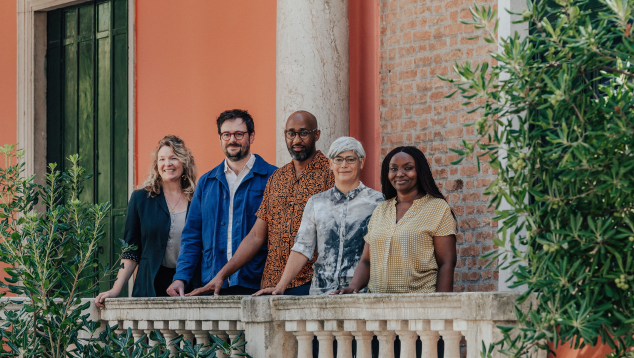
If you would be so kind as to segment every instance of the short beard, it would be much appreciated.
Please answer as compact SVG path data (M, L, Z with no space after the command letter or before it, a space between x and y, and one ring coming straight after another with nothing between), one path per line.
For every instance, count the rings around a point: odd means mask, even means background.
M291 157L291 158L297 161L302 162L306 160L316 151L315 149L315 145L314 143L309 147L304 147L305 149L301 152L296 152L292 150L292 145L288 150Z
M249 153L250 146L242 147L241 145L240 150L240 151L234 155L231 155L228 150L229 147L232 147L228 146L224 148L223 149L227 159L233 162L237 162L245 158L246 158Z

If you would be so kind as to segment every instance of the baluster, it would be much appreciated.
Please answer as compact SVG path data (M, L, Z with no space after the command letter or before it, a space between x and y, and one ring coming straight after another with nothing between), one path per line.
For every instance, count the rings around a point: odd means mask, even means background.
M185 322L185 329L191 332L195 338L195 342L191 342L196 345L201 344L205 345L209 343L208 333L202 329L202 321L197 321L189 320Z
M148 339L148 345L152 347L153 347L159 342L151 340L151 333L154 329L154 326L152 321L138 321L137 326L138 329L141 330L147 335Z
M366 321L366 329L369 331L373 331L377 338L379 342L379 357L384 358L394 358L394 341L396 336L394 332L387 329L387 321Z
M169 346L169 342L175 338L176 337L176 333L172 330L169 327L169 322L167 321L154 321L154 329L160 331L168 346L168 350L172 353L176 353L177 351L176 347L174 346Z
M352 342L353 338L350 332L344 331L343 321L335 320L328 320L324 322L324 330L332 333L336 339L337 343L337 358L352 358ZM320 351L319 349L320 357L322 351L320 342Z
M324 323L321 321L306 321L306 330L314 333L319 343L319 358L333 358L333 345L334 337L331 331L324 330Z
M314 333L306 331L306 321L286 321L285 324L285 330L294 334L298 342L298 358L312 358L312 342L314 337Z
M387 326L388 330L393 331L399 336L400 344L400 358L416 358L416 344L417 334L415 333L415 329L410 329L408 321L398 320L392 320L387 322Z
M241 331L240 327L237 324L242 322L232 321L218 321L220 331L225 331L229 338L231 344L233 345L233 341L238 335ZM232 354L241 353L244 351L242 349L238 349ZM241 343L244 339L244 334L240 340ZM231 357L240 357L235 355ZM238 343L240 342L236 342L236 344Z
M138 329L138 321L123 321L123 327L125 330L130 329L132 330L132 333L134 340L135 343L140 340L143 336L144 334L143 330Z
M360 320L344 320L344 331L350 331L356 341L356 358L372 358L371 348L371 344L374 334L366 329L366 325L364 321Z
M113 331L117 335L118 335L122 334L124 330L123 327L122 321L114 320L108 321L108 323L109 327L115 327L113 326L117 325L117 329Z
M436 330L431 330L431 321L427 320L414 320L410 321L410 326L413 325L422 342L422 351L421 358L438 358L437 346L439 338L439 334Z
M226 343L228 336L224 330L220 330L219 327L218 321L202 321L202 330L207 332L207 336L212 335L216 336ZM227 358L225 354L224 354L222 350L216 350L216 358Z
M182 324L183 329L176 329L175 332L180 335L183 335L183 339L180 344L181 348L185 348L185 340L187 340L193 345L195 344L194 339L194 334L191 329L187 329L187 323L190 321L186 321L183 323L181 322ZM180 321L176 321L176 322L180 322Z
M444 344L444 358L460 358L460 342L462 338L462 333L458 331L441 331L440 334L443 338Z

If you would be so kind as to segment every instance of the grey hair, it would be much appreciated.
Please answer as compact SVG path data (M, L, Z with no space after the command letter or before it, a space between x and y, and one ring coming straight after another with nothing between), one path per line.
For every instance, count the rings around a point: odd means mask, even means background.
M363 147L361 143L357 139L350 137L343 136L337 139L332 143L328 152L327 156L329 159L333 159L340 154L344 152L352 150L359 158L365 158L365 152Z

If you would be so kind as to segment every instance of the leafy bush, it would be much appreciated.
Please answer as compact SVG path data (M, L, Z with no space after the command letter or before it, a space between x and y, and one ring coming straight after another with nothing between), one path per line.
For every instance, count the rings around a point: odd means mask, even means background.
M555 347L569 341L574 348L598 344L600 339L616 350L615 356L624 356L628 347L634 346L634 252L634 138L634 35L631 30L634 19L634 0L602 0L594 4L584 0L530 0L519 21L530 23L530 35L524 39L516 35L500 40L499 52L491 54L493 65L468 63L455 65L456 78L442 78L456 85L456 92L463 98L470 111L480 113L482 117L474 123L479 138L474 141L463 141L464 149L455 151L462 156L474 155L479 160L489 160L492 167L499 170L498 177L487 189L496 208L497 220L503 220L500 236L494 243L502 249L490 253L488 257L513 270L514 287L525 285L527 291L517 300L523 303L532 293L537 295L536 305L529 313L516 312L521 328L504 327L504 339L496 344L496 348L511 356L522 356L547 347L545 341L553 342ZM472 7L472 20L464 22L484 30L486 42L497 43L497 14L491 7Z
M234 351L243 350L245 342L239 343L240 335L230 344L214 336L210 345L194 345L188 341L181 342L181 336L167 343L158 331L152 332L151 339L159 343L151 347L144 343L145 337L135 342L130 329L119 335L115 334L116 326L100 330L101 322L92 321L87 310L92 303L85 297L91 297L99 288L99 284L120 268L120 258L113 268L99 264L96 254L101 240L104 236L103 222L109 210L109 204L90 204L79 201L83 181L88 178L79 164L80 158L76 155L69 157L70 169L64 173L55 170L56 164L50 164L45 186L36 184L33 177L24 177L23 152L10 145L0 148L0 156L4 158L4 167L0 168L0 262L7 264L5 271L9 276L0 282L0 287L19 297L5 299L6 292L0 293L0 318L4 319L0 324L0 357L42 357L46 358L79 357L85 358L110 357L201 357L214 358L218 350L230 355ZM122 242L124 252L134 248ZM171 354L168 348L174 346L177 355ZM36 205L41 201L44 207L36 210Z

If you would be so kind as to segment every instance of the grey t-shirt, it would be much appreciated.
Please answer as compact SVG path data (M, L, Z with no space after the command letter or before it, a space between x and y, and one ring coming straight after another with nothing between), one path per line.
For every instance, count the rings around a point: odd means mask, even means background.
M169 268L176 268L177 264L177 261L180 249L181 237L182 232L185 225L187 211L176 213L171 212L170 215L171 220L171 224L166 250L162 261L162 265Z

